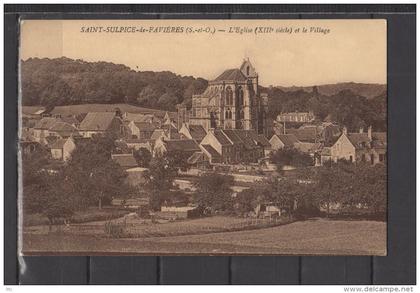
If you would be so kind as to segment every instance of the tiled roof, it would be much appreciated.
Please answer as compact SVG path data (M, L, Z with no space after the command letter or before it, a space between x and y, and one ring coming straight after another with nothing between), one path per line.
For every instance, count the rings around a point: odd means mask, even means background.
M113 112L91 112L86 115L86 116L81 123L79 127L80 130L89 131L105 131L109 128L112 123L112 122L115 117L115 113Z
M74 117L72 116L67 116L65 117L61 117L61 119L62 121L67 123L76 125L80 123L81 122Z
M133 155L134 154L112 154L111 157L113 161L114 161L122 167L126 168L137 167L138 165Z
M198 152L194 152L187 160L188 163L191 164L197 164L195 163L206 161L206 157L204 155L202 151L196 151Z
M289 134L294 134L299 141L310 142L315 142L315 141L318 137L320 135L320 131L318 130L316 126L312 127L308 127L296 129L290 128L292 129L286 129L286 133Z
M363 148L368 146L368 144L372 141L369 138L367 133L349 133L347 136L353 145L357 148Z
M61 121L60 119L51 117L45 117L38 121L34 127L34 129L40 129L47 130L51 128L56 122Z
M385 132L372 132L372 146L378 148L385 148L387 145L387 133Z
M218 129L215 129L213 132L214 135L221 145L230 145L232 144L222 131Z
M205 144L204 145L200 145L205 149L206 152L210 154L212 162L213 163L221 162L222 161L222 157L221 156L211 145Z
M138 127L140 131L146 131L151 132L155 130L158 126L156 123L142 122L134 122L134 124Z
M175 140L164 140L165 146L168 152L173 151L185 151L189 152L194 151L200 151L200 149L198 145L194 140L188 139L180 140L182 139L179 139Z
M243 73L238 69L230 69L226 70L213 81L244 81L247 79Z
M77 130L75 127L68 123L64 122L57 122L48 130L58 132L77 132Z
M201 142L207 134L203 126L199 125L188 125L189 131L192 137L192 139L196 140L197 142Z
M294 147L300 151L300 152L307 153L312 153L317 151L320 150L320 149L322 145L321 143L311 143L303 142L299 142L294 144Z
M299 141L295 135L293 134L282 134L280 135L276 135L286 147L293 147L295 143L298 143Z

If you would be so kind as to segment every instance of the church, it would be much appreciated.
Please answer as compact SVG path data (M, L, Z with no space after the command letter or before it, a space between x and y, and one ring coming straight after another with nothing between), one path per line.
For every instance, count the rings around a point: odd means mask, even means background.
M192 105L191 110L188 110L185 105L178 105L178 121L179 125L186 123L193 125L201 125L207 132L211 129L233 129L254 130L258 133L267 135L267 123L266 119L268 107L268 95L260 93L258 81L258 74L249 59L245 59L239 68L231 69L226 70L215 79L209 82L208 86L202 94L192 96Z

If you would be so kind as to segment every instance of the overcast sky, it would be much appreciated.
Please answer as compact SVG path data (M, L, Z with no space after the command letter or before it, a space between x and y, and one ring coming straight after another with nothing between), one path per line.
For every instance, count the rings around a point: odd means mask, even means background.
M21 29L21 59L25 60L31 57L47 57L52 58L64 56L74 59L82 59L86 61L106 61L126 65L136 70L143 70L159 71L168 70L178 74L213 79L225 69L239 67L244 57L248 57L258 72L261 85L306 86L349 81L371 83L386 83L386 20L204 20L64 20L24 20ZM80 29L92 26L111 27L116 26L155 27L178 26L197 28L206 27L227 30L216 34L198 33L193 34L179 33L82 33ZM253 28L260 26L278 28L300 29L300 33L228 34L229 28L237 26ZM309 32L310 27L319 27L330 30L327 34ZM303 26L308 29L308 33L302 33Z

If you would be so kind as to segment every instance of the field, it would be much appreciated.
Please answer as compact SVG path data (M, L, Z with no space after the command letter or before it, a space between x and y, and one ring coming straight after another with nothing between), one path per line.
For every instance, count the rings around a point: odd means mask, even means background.
M124 234L122 238L138 238L161 237L202 234L247 230L277 226L291 221L286 218L280 218L276 220L242 218L222 216L204 217L205 218L172 221L168 220L158 219L153 222L149 219L143 219L139 218L135 214L110 221L114 224L124 228ZM89 222L77 224L54 226L52 232L58 232L62 234L73 235L94 235L100 237L111 238L105 233L104 228L107 221L103 220L97 220ZM24 227L25 234L38 234L47 235L51 234L48 225L45 224L41 225Z
M230 254L235 253L246 254L327 255L331 254L352 255L386 255L386 223L373 221L345 221L321 219L314 219L275 227L250 230L177 236L119 239L105 238L93 235L71 235L64 233L36 234L30 233L24 235L23 247L24 253L33 254L40 254L50 251L60 254L72 253L81 254L193 254L201 253L206 254Z

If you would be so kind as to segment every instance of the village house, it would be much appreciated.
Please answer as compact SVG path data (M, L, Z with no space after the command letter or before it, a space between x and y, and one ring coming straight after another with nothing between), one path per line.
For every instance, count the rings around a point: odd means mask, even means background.
M34 127L32 133L34 140L41 143L42 144L47 144L46 137L50 136L50 131L49 131L57 122L62 121L58 118L50 117L44 117L38 121Z
M201 142L206 135L207 133L202 125L191 125L188 123L183 123L181 129L180 127L179 133L181 136L181 138L194 139L197 143L201 143Z
M299 142L298 138L293 134L274 134L270 140L271 150L275 151L280 149L287 148L293 148L295 144Z
M50 149L51 153L53 159L64 161L70 160L71 154L75 149L76 147L74 140L70 137L67 138L62 138L58 139L53 143L50 145Z
M125 144L128 149L139 150L140 148L144 148L148 150L151 154L153 152L153 148L155 143L155 140L151 139L125 139L121 141Z
M157 123L159 126L161 123L160 119L159 119L152 114L140 113L133 113L125 112L123 115L123 120L125 121L132 122L130 121L138 122Z
M255 162L259 159L265 157L265 149L270 149L271 146L268 140L262 135L257 134L254 130L250 130L228 129L224 130L218 129L211 129L200 143L203 153L208 156L210 163L215 164L213 163L236 164L242 162L250 163Z
M190 139L185 139L167 140L163 138L159 138L155 143L155 145L153 151L153 156L162 156L167 153L176 152L180 152L184 153L188 157L192 155L196 152L201 150L199 146L194 140Z
M59 138L66 138L80 135L76 127L68 123L60 121L58 121L48 130L49 134L49 136L55 136Z
M122 123L121 119L116 116L115 112L89 112L85 117L80 124L79 129L80 134L84 137L90 138L94 135L102 135L108 132L121 133L121 127Z
M154 131L158 126L159 125L155 123L143 122L139 122L131 121L128 125L129 131L130 129L130 134L131 138L136 139L150 139Z
M137 162L132 153L128 153L130 154L111 154L111 159L125 170L132 168L138 167L138 166Z
M370 164L383 163L386 161L387 144L386 139L386 133L382 132L373 132L371 127L368 128L367 132L363 132L362 127L358 133L348 133L346 128L344 126L342 134L331 146L325 146L321 152L321 163L323 164L330 161L336 162L341 159L347 160L351 162L369 162Z
M152 134L150 139L155 140L155 141L161 138L165 139L166 140L177 139L181 139L181 137L178 131L173 125L169 124L170 125L164 125L160 128L155 129L153 133Z
M309 123L314 121L315 120L315 116L313 112L292 112L288 113L282 113L278 115L276 120L281 123L289 122L296 123Z

